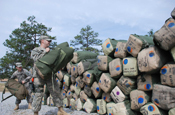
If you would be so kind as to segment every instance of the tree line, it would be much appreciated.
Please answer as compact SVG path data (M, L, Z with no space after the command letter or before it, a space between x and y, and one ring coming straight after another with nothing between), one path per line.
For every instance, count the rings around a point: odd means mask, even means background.
M9 78L16 69L15 67L15 63L18 62L22 62L24 68L28 69L28 70L33 67L33 61L30 57L31 52L34 48L39 46L39 42L38 38L42 35L46 35L50 37L52 39L56 39L56 37L54 36L49 35L49 31L50 33L52 29L51 27L47 27L41 23L39 23L35 20L35 16L29 16L27 19L27 21L22 21L24 22L20 23L20 27L12 31L13 32L9 35L9 39L6 39L4 43L2 44L5 46L9 49L6 53L0 60L0 79ZM79 34L74 37L74 38L75 39L70 41L70 46L72 47L77 51L81 50L82 51L90 51L98 54L102 52L102 50L92 47L95 46L101 46L102 44L102 40L98 39L98 33L93 31L91 27L92 26L87 25L86 27L81 29ZM57 42L51 42L50 48L52 49L53 48L57 45ZM151 29L146 36L153 36L153 30Z

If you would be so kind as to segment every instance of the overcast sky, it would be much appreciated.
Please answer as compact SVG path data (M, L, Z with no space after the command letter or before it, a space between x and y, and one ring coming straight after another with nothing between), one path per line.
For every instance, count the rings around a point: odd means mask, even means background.
M56 42L60 43L66 41L70 43L70 40L74 40L74 37L79 34L80 30L88 25L92 26L92 30L99 33L98 39L100 39L104 41L108 38L115 38L116 40L123 39L128 40L130 34L146 35L152 28L154 32L160 29L164 23L167 18L171 17L171 12L175 6L175 0L1 0L0 3L0 58L3 57L8 49L7 47L4 47L3 42L8 39L13 30L20 27L20 23L26 20L30 16L34 15L37 22L43 24L47 27L52 27L52 32L47 33L57 38Z

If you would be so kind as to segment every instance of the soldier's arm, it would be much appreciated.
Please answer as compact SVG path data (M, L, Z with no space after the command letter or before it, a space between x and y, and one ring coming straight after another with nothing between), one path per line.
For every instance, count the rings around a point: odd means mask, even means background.
M31 77L32 79L32 74L27 70L26 69L24 70L26 77L24 81L25 83L30 81Z
M36 49L33 49L31 53L31 57L34 61L35 62L42 57L47 53L46 50L38 48L34 48Z
M10 78L13 79L14 79L18 76L16 76L15 71Z

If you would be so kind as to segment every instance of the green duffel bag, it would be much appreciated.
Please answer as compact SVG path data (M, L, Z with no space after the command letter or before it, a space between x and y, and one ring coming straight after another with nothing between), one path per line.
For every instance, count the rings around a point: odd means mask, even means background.
M7 99L12 96L14 96L18 99L20 100L25 99L28 94L28 91L23 84L20 83L14 79L10 79L6 82L5 87L2 93L2 101L1 102ZM8 90L12 95L9 96L4 99L3 94L5 94L5 90L7 87Z
M97 54L89 51L76 51L78 52L74 52L73 55L73 59L70 61L76 64L77 63L78 63L83 60L88 59L93 59L97 57Z
M171 13L172 18L175 19L175 7Z
M135 34L131 34L129 37L129 38L126 45L127 51L127 52L133 56L133 57L137 57L138 53L144 48L151 46L149 45L154 45L153 38L148 36L137 35Z
M160 28L162 29L160 29L154 33L154 36L153 41L155 42L155 46L156 45L162 49L167 51L173 48L174 46L175 48L175 19L171 18L167 19L165 22L165 24Z
M63 42L65 43L60 44L51 51L46 54L36 62L35 62L34 66L37 72L43 80L44 79L50 79L52 75L52 74L57 72L61 69L66 66L69 61L73 58L73 55L74 49L70 48L68 43L67 42Z

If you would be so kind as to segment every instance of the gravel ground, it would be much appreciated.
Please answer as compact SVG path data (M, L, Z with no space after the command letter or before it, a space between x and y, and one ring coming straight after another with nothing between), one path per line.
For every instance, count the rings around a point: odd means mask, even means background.
M0 102L0 111L0 115L33 115L33 113L31 109L27 109L28 107L27 101L26 100L22 100L20 105L19 106L19 110L14 111L13 109L15 108L15 102L16 98L13 96L11 97L6 100L2 102ZM41 109L39 113L39 115L57 115L58 108L57 107L53 107L45 105L42 105ZM74 111L68 108L64 108L65 111L72 115L100 115L96 113L93 113L89 114L83 111L78 111L74 110ZM4 98L10 95L9 91L8 93L7 91L4 95ZM2 100L2 92L0 92L0 101Z

